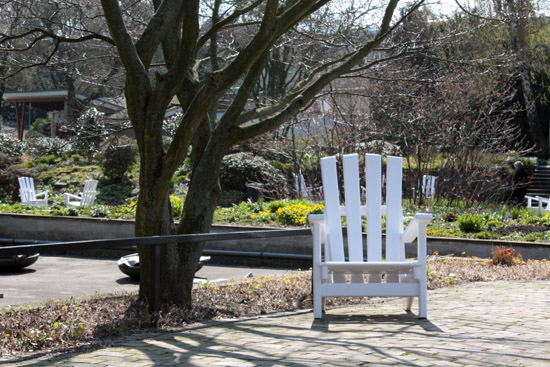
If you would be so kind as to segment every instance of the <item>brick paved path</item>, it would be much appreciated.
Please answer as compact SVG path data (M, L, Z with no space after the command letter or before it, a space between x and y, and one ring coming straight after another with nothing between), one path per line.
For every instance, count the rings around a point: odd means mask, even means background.
M16 362L8 366L284 366L447 366L550 366L550 282L505 282L472 284L429 292L429 320L417 320L414 316L401 312L401 300L393 300L374 305L362 305L331 310L323 321L314 321L311 312L276 314L231 322L216 323L168 334L137 337L118 342L117 347L60 356L49 360L44 358Z

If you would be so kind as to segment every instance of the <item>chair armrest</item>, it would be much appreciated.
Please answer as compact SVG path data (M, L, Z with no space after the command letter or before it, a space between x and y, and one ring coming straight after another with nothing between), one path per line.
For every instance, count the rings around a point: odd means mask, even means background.
M312 226L317 224L321 224L324 222L325 216L324 214L311 214L308 216L309 222Z
M81 197L81 196L74 195L69 193L65 193L63 194L67 199L71 198L75 199L79 199L80 201Z
M426 266L427 244L427 237L426 228L427 224L431 221L433 215L422 213L417 213L409 224L406 230L401 237L402 244L409 243L417 239L417 256L418 262L424 266Z
M325 241L325 214L311 214L308 216L309 224L310 222L313 238L313 260L314 266L321 263L322 259L322 252L321 248Z
M422 213L417 213L412 219L407 228L404 232L401 237L401 241L404 243L410 243L414 241L418 237L421 230L425 233L427 224L432 220L432 214Z
M45 200L47 200L48 196L49 190L45 190L45 191L35 193L35 196L41 196L43 195Z

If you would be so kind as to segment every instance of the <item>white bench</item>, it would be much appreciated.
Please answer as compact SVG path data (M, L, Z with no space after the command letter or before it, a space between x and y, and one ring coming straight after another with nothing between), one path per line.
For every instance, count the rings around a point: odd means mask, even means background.
M324 214L309 215L309 219L313 234L313 274L314 318L322 318L326 297L367 297L374 296L407 297L405 308L408 312L411 308L413 297L417 297L419 301L419 318L427 318L426 226L432 218L431 214L418 214L413 218L406 231L403 231L402 197L402 157L387 157L387 166L386 205L382 205L382 161L380 155L367 154L365 158L366 172L366 206L361 201L360 189L359 156L354 154L344 156L343 161L345 196L345 204L341 206L335 157L328 157L321 159L321 164L325 203ZM405 243L410 243L417 239L418 260L408 262L405 258ZM366 262L363 250L362 218L366 217L367 239ZM382 227L382 215L386 215L386 248L383 254ZM347 247L344 241L341 220L343 215L347 218Z
M539 196L532 196L526 195L525 198L527 201L527 208L531 209L535 209L537 211L546 212L550 212L550 198L546 198ZM537 202L537 206L533 205L533 202Z

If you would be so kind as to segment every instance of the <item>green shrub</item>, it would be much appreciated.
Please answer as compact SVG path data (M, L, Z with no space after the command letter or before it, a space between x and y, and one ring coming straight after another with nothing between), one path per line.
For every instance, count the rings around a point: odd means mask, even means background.
M57 159L55 155L48 155L43 157L42 157L37 160L39 164L40 163L48 165L51 165L56 163Z
M518 219L520 210L519 209L518 207L512 207L510 210L510 217L515 220Z
M474 238L479 239L495 239L499 238L499 235L491 232L483 231L482 232L476 233L474 236Z
M477 214L465 214L467 215L460 216L457 222L459 229L464 232L469 233L473 233L481 231L484 225L483 217Z
M180 218L182 214L183 210L184 203L183 199L180 198L175 196L171 196L169 197L172 211L172 216L175 218Z
M129 172L132 165L136 162L137 150L134 145L127 141L126 144L119 145L111 144L104 151L102 158L102 165L105 176L111 181L116 182L120 182L125 175Z
M242 152L226 156L223 160L220 172L220 181L223 191L231 191L235 190L243 192L246 192L246 184L250 182L258 182L264 185L263 193L266 198L278 198L287 196L289 192L286 178L282 173L263 158L247 153Z
M488 220L485 225L488 228L497 228L505 226L505 222L503 220L499 220L495 218L492 218Z
M18 165L20 159L16 157L11 157L6 154L0 152L0 201L5 202L5 201L14 202L19 200L19 188L18 177L25 176L35 177L34 171L22 167Z
M274 213L276 213L279 208L281 208L285 207L289 205L288 201L280 200L276 201L273 201L268 203L268 208L269 212Z
M264 210L264 203L263 199L260 198L259 200L255 202L251 200L244 201L238 204L233 204L233 206L236 210L249 214L253 213L257 213Z
M104 205L95 205L91 207L90 208L90 214L92 217L101 218L108 217L110 213L109 207L108 207Z
M105 142L106 130L107 126L103 113L93 108L91 108L83 113L79 119L77 120L76 127L77 134L73 139L75 149L81 154L89 157L100 151L101 144Z
M58 204L53 206L52 205L52 209L51 214L54 216L79 216L79 209L74 207L68 208L64 206Z
M51 120L46 118L37 118L31 126L30 128L29 135L27 135L27 139L31 136L36 137L41 137L39 136L47 137L51 136Z
M97 196L98 202L103 203L109 205L119 205L126 204L127 199L132 196L132 189L131 182L123 180L118 183L113 183L109 181L102 178L98 185L98 194Z

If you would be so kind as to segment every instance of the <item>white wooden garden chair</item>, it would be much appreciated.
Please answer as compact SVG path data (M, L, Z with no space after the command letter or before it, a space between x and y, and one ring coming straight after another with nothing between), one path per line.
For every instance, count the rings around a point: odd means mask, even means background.
M321 164L325 201L324 214L309 215L313 236L313 274L314 318L321 318L324 309L325 297L368 297L373 296L406 297L405 310L410 311L414 297L419 297L419 318L427 318L426 226L432 218L431 214L416 214L409 224L406 231L403 231L402 202L402 157L387 157L386 204L382 206L382 161L380 155L367 154L365 158L366 172L366 206L360 200L359 158L357 154L343 156L343 176L345 192L345 204L341 206L335 157L321 158ZM410 243L417 239L417 260L408 262L405 258L405 243ZM386 247L383 255L382 226L382 215L386 215ZM362 220L366 216L367 252L363 252L364 248L362 229ZM347 218L347 244L345 244L342 231L342 215Z
M435 188L436 176L427 175L423 175L422 182L422 187L421 185L423 196L426 198L434 198L435 196Z
M48 206L48 190L40 192L35 191L34 183L34 179L31 177L19 177L18 180L20 189L19 190L19 195L23 204L35 206ZM40 195L42 197L39 200Z
M78 195L73 195L69 193L64 193L66 206L68 207L83 206L91 205L95 200L97 193L96 191L98 182L99 181L91 179L84 181L84 187L82 192Z
M525 199L527 200L527 208L531 209L535 209L535 211L544 212L550 212L550 198L547 198L539 196L534 196L525 195ZM534 202L538 202L537 203L536 207L533 203Z

